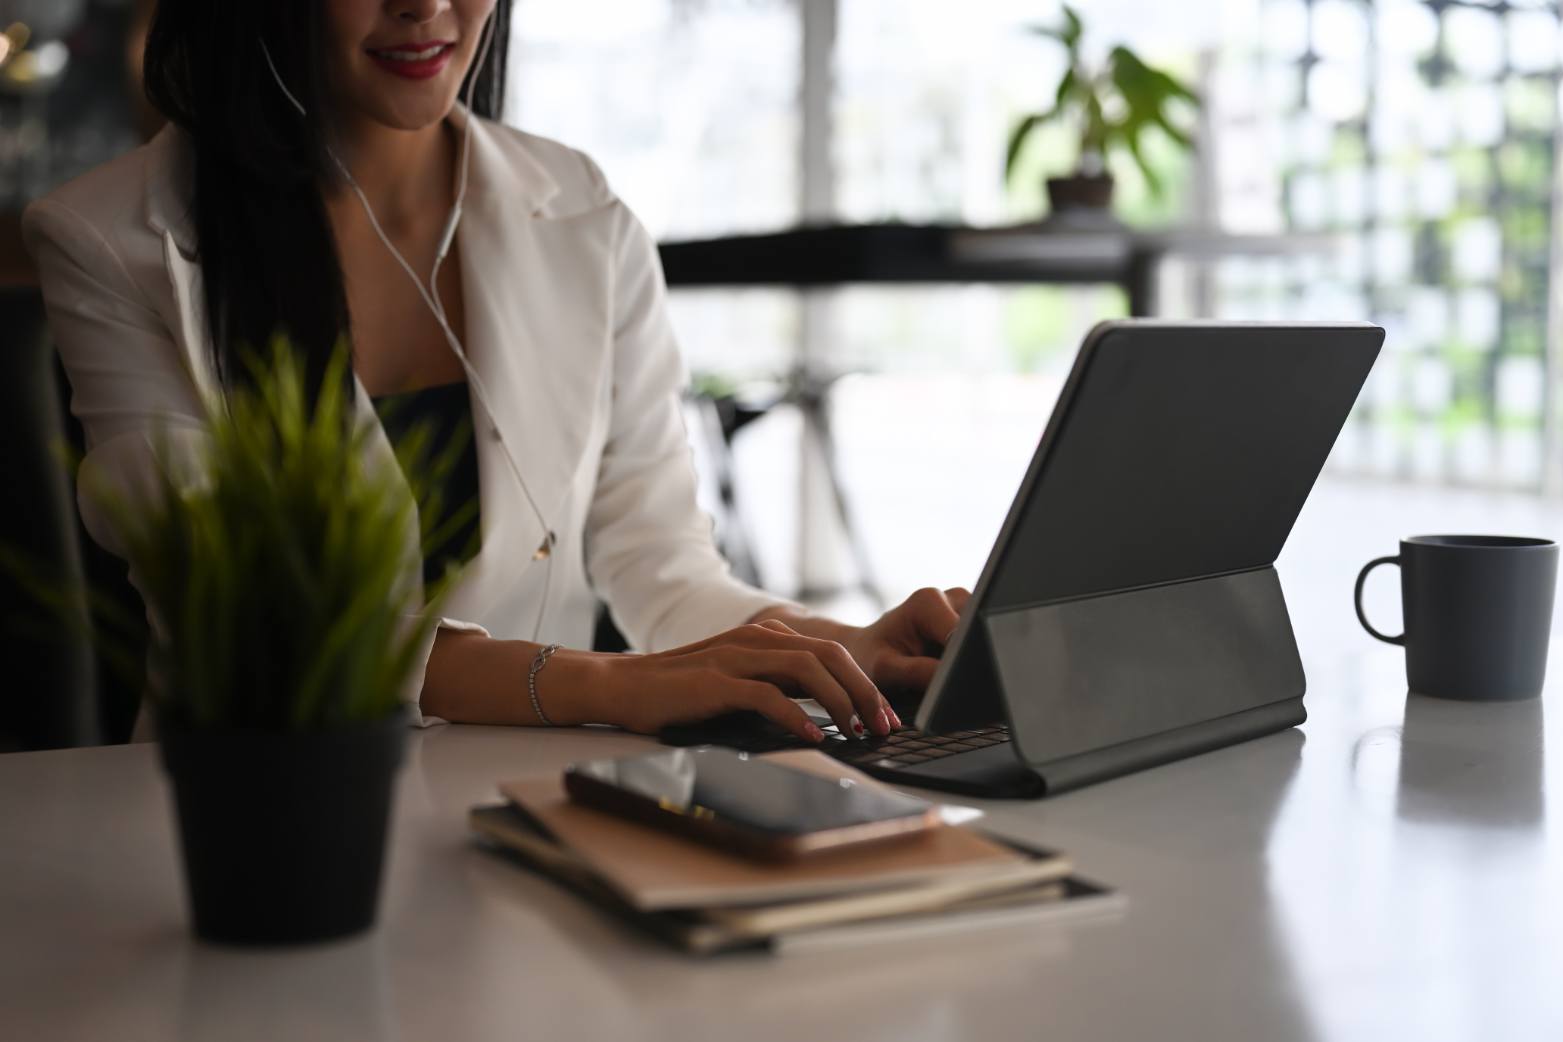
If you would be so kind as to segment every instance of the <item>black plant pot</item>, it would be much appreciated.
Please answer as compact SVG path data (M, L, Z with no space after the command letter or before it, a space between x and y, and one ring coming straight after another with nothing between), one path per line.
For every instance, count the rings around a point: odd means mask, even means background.
M399 713L384 720L334 730L302 733L189 729L164 721L160 733L162 760L173 786L190 909L195 933L204 940L234 944L292 944L327 940L361 932L373 924L377 907L394 777L403 755L407 723Z
M1080 175L1047 179L1046 184L1051 210L1055 214L1108 211L1111 205L1115 179L1107 173L1092 176Z

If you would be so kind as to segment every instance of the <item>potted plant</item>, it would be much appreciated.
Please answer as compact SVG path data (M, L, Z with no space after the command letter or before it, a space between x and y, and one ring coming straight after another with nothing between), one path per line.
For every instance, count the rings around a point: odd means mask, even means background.
M1005 177L1011 179L1024 146L1036 128L1057 121L1072 127L1078 143L1077 167L1070 176L1048 178L1046 186L1054 214L1105 213L1111 202L1114 180L1106 165L1111 152L1125 150L1139 168L1153 194L1161 194L1162 180L1142 150L1142 135L1154 128L1184 148L1192 148L1191 134L1174 122L1170 111L1177 103L1197 108L1200 100L1192 89L1167 72L1149 66L1127 47L1115 45L1100 66L1089 65L1082 52L1083 24L1075 9L1065 4L1061 26L1033 26L1030 31L1061 42L1067 51L1068 66L1057 87L1051 109L1022 117L1008 140Z
M254 387L235 389L209 410L209 443L199 483L181 484L166 474L136 502L90 486L86 491L106 503L154 622L148 670L164 768L171 782L194 930L203 939L234 943L295 943L343 936L367 929L375 917L394 778L407 732L401 693L420 648L430 638L435 614L425 610L417 581L418 503L394 465L374 464L364 450L376 427L352 420L344 351L336 353L312 401L295 355L279 342L266 366L250 363ZM413 467L424 446L417 433L398 449Z

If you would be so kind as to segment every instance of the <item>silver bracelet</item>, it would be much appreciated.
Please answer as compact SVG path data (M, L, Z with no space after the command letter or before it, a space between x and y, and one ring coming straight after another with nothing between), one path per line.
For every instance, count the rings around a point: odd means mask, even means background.
M548 659L563 646L558 643L553 643L544 647L537 653L530 666L527 679L528 688L532 707L541 723L546 726L553 726L541 708L538 698L535 681L536 676L546 664Z

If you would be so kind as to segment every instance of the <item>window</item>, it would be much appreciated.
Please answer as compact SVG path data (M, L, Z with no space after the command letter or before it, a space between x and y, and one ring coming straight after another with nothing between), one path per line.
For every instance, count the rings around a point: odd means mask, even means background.
M1337 454L1337 464L1372 475L1529 489L1541 487L1559 466L1550 419L1557 393L1551 325L1554 166L1563 29L1557 4L1445 3L1440 0L1262 0L1257 60L1233 64L1228 96L1237 96L1244 78L1257 108L1237 120L1241 141L1269 147L1225 156L1222 197L1245 213L1263 212L1268 195L1288 228L1341 234L1340 256L1229 267L1223 281L1231 316L1373 317L1389 330L1385 350ZM1263 119L1271 125L1267 135L1251 131Z

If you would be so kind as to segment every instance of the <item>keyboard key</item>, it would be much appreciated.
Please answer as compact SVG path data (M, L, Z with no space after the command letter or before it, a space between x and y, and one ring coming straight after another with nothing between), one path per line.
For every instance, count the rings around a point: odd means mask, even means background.
M825 736L818 748L839 761L866 769L906 770L964 752L979 750L1010 741L1008 728L1001 726L967 729L947 735L930 735L910 727L901 727L885 737L871 736L859 741L843 735L834 723L816 721ZM762 721L759 726L749 725L743 730L733 730L703 740L758 753L790 748L807 748L811 745L768 721Z

